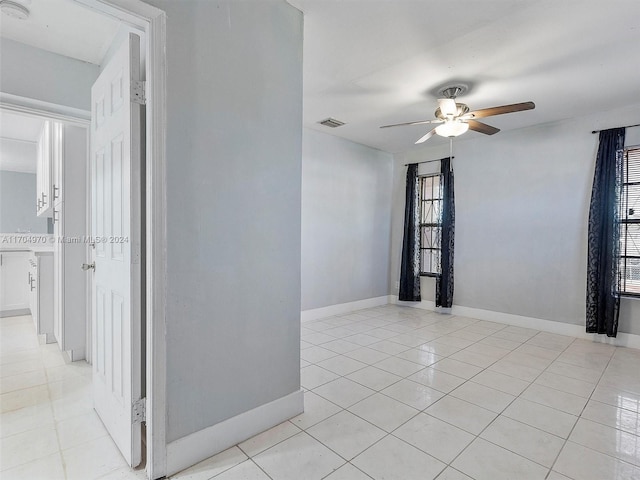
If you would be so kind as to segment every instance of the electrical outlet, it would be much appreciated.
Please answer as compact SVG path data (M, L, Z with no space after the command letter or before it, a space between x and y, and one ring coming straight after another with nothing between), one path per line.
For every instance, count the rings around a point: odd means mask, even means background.
M395 284L395 289L398 290L399 290L399 282L398 280Z

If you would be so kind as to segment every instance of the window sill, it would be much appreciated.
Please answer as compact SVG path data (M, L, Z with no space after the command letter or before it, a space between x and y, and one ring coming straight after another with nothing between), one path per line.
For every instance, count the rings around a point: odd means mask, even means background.
M435 278L439 277L439 274L433 273L420 273L421 278L422 277L426 277Z
M620 294L621 299L622 298L629 299L640 300L640 294L632 294L627 293L623 294Z

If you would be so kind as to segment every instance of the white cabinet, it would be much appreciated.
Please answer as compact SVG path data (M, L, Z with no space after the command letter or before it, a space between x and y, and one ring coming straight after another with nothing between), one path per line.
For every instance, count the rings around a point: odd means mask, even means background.
M17 314L23 314L25 309L29 307L28 262L29 252L25 251L4 251L0 253L0 310L4 315Z
M45 343L55 343L54 328L54 264L53 252L46 252L31 252L28 257L29 269L28 273L29 295L29 306L36 329L37 333Z
M81 127L58 124L54 142L56 146L54 157L54 182L57 192L52 213L54 221L54 263L55 267L54 296L54 334L61 350L73 361L84 359L86 355L87 333L87 285L88 273L81 269L82 263L87 263L88 251L86 219L87 213L86 171L87 165L87 130Z
M63 170L64 146L64 133L65 127L62 123L56 122L52 126L52 139L51 144L52 148L51 171L51 191L53 202L53 206L59 205L62 201Z
M49 121L45 121L39 137L37 147L38 151L36 175L37 179L37 196L36 200L37 206L37 216L51 216L53 203L52 196L52 172L53 150L53 122Z

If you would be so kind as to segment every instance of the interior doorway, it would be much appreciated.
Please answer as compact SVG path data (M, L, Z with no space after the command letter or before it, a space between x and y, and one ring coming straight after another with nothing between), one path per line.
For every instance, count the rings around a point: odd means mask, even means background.
M68 0L68 1L119 23L118 32L121 38L136 29L142 39L140 67L149 88L142 86L142 92L146 91L146 110L149 115L145 130L147 143L144 154L140 189L144 192L143 203L148 207L140 225L143 236L143 247L140 251L144 261L152 258L153 271L148 270L142 274L144 280L141 284L140 299L146 296L149 301L142 309L141 321L144 325L143 331L150 332L139 346L145 354L140 363L149 365L140 380L142 387L146 386L146 399L134 407L134 414L139 421L146 421L147 435L149 439L146 471L149 478L158 478L164 474L165 456L164 423L164 340L162 322L164 311L162 296L164 277L163 236L164 224L164 111L165 106L164 95L165 72L164 68L164 13L142 2L126 1ZM15 112L46 117L52 122L72 124L85 124L93 115L87 110L73 106L43 101L38 98L4 92L0 92L0 105ZM92 347L92 342L87 342L89 359L95 359L96 353ZM88 302L90 311L94 311L96 302ZM115 48L108 48L107 55L113 55ZM85 267L93 263L89 254ZM92 330L89 335L93 340L97 337ZM94 326L89 322L89 331Z

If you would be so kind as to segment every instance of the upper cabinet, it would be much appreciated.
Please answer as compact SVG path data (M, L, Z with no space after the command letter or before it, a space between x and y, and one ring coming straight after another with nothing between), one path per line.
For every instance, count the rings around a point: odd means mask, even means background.
M37 215L41 217L52 217L55 224L57 220L55 206L59 205L62 200L62 159L64 156L64 124L50 121L45 121L38 142L37 177L37 196L36 200L37 208Z
M64 132L65 128L63 124L55 122L52 127L52 133L53 137L52 142L53 157L51 162L52 174L51 183L52 181L52 189L53 207L59 206L62 201L63 169L63 159L65 154L64 149ZM57 220L54 215L54 221L58 221Z
M37 216L51 216L53 203L52 202L52 175L53 147L52 143L53 139L53 122L45 121L38 141L37 176Z

